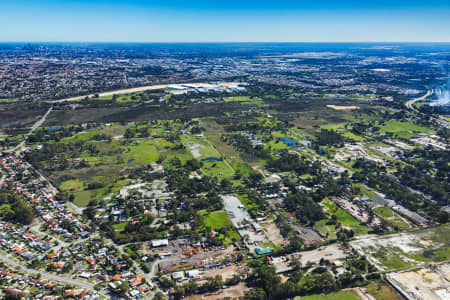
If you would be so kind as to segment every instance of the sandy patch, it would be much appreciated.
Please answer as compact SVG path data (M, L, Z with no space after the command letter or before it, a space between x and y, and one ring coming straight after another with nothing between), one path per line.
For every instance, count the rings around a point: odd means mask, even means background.
M191 300L198 300L205 299L210 300L223 299L229 297L233 299L237 299L240 297L244 296L244 293L250 289L245 285L246 284L242 282L237 285L233 286L232 286L223 290L219 290L217 293L205 295L192 295L186 298L186 299Z
M360 107L358 106L343 106L329 105L325 105L329 108L331 108L335 110L349 110L360 109Z
M258 224L262 226L263 227L267 237L272 242L276 245L279 246L284 246L286 245L290 242L282 236L279 227L272 221L268 221L268 222L260 223Z

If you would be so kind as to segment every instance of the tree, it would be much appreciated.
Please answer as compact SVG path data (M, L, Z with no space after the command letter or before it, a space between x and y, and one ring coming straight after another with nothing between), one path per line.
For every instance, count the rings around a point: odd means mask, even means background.
M153 299L156 300L167 300L167 299L163 293L159 291L155 294L155 295Z

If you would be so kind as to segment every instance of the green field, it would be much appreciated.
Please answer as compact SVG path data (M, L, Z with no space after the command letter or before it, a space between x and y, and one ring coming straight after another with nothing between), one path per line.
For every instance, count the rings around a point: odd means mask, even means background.
M332 130L336 131L346 138L356 141L363 141L366 139L365 138L355 134L349 130L352 128L349 125L346 129L344 123L340 123L338 124L331 124L321 125L320 128L323 129Z
M74 200L74 204L80 207L84 207L88 205L91 200L95 198L95 192L93 191L89 191L83 191L74 193L75 198Z
M373 281L368 284L365 288L368 292L371 295L377 300L404 300L404 298L399 294L388 284L383 281L379 280L377 281Z
M327 213L336 215L338 222L345 228L350 229L354 231L355 235L367 234L369 232L369 228L363 225L348 213L342 209L337 206L334 202L326 198L321 202L324 206L324 208Z
M335 293L325 294L314 295L298 297L294 298L296 300L360 300L360 298L355 291L347 290L345 291L340 291Z
M377 207L372 210L379 216L383 218L390 218L394 216L394 214L388 207L380 206L382 207Z
M399 230L403 230L407 229L411 227L412 226L408 223L396 213L395 213L389 208L384 206L374 207L373 211L376 215L383 219L387 222L393 226L397 226Z
M63 170L52 171L48 176L57 184L62 191L67 191L75 196L75 205L86 206L92 199L102 199L109 195L118 191L129 182L128 175L132 170L160 160L164 166L172 159L176 157L183 163L192 158L190 151L181 146L181 141L169 138L182 125L178 122L167 121L151 125L144 123L133 123L127 126L116 123L77 133L70 137L63 138L57 142L52 140L51 143L64 144L82 143L96 148L96 152L85 151L70 155L66 154L60 155L70 162L77 160L83 160L88 163L88 167L78 168L67 168ZM215 176L221 178L233 176L234 172L230 165L223 162L211 163L205 162L202 170L203 174ZM122 137L128 127L132 130L148 130L149 134L157 137L135 137L126 139ZM221 156L207 140L200 141L207 151L203 154L213 156ZM95 140L98 134L105 135L113 140L104 140ZM100 184L95 188L87 188L92 183ZM193 136L185 139L195 139Z
M262 103L262 99L257 97L253 98L249 96L234 96L232 97L228 97L224 98L224 101L227 102L239 102L243 104L249 104Z
M216 177L220 179L233 177L234 173L234 170L227 160L224 160L221 153L209 142L207 138L197 138L193 136L183 136L182 141L185 146L189 150L192 155L197 154L197 159L201 160L203 158L214 157L218 158L222 158L222 161L218 161L210 162L207 161L203 162L203 167L201 168L202 174L207 174L205 175ZM195 145L195 150L190 149L190 145Z
M120 222L122 223L118 223L111 226L113 227L115 231L119 233L123 231L128 223L129 222Z
M415 124L411 122L403 122L395 120L388 120L390 121L386 121L384 125L380 126L379 125L380 131L380 132L384 134L387 133L392 133L400 137L402 137L407 138L417 136L413 133L415 132L426 133L431 133L432 131L431 129L421 126Z
M81 180L77 179L73 180L68 180L64 182L61 183L59 187L62 190L71 192L75 192L80 191L84 189L83 183Z
M336 235L336 234L338 230L336 230L335 225L329 224L327 219L323 219L325 220L322 220L315 222L314 227L321 233L326 236L328 240L333 240L337 238Z
M250 199L249 199L248 195L243 193L238 193L240 194L236 194L237 197L247 210L251 210L255 208L259 208L259 205L255 203Z
M205 229L209 227L212 230L216 231L223 228L228 228L228 229L224 237L224 243L227 244L231 243L235 240L240 240L239 233L235 230L233 225L226 212L222 211L206 212L208 211L201 211L201 213L205 227Z

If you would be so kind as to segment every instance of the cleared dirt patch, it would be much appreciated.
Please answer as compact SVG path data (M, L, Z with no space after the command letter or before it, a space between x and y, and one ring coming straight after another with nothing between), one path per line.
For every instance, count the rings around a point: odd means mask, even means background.
M259 223L264 229L265 233L269 240L277 246L284 246L286 245L290 242L282 236L280 230L276 224L272 221L266 221L268 222Z
M343 106L329 105L325 105L329 108L331 108L335 110L349 110L360 109L360 107L358 106Z
M203 299L208 300L212 300L228 298L237 299L240 297L244 296L244 293L250 289L242 282L237 285L233 286L232 286L223 290L218 291L217 293L201 295L192 295L186 298L186 299L191 300L199 300Z

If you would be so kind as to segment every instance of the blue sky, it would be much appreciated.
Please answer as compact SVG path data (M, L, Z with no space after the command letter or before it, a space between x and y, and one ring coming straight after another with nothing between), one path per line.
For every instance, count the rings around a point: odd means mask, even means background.
M450 42L450 1L426 0L427 1L347 0L276 0L272 1L258 0L133 0L129 1L105 0L0 0L0 41L87 41L142 42L288 42L400 41L437 41Z

